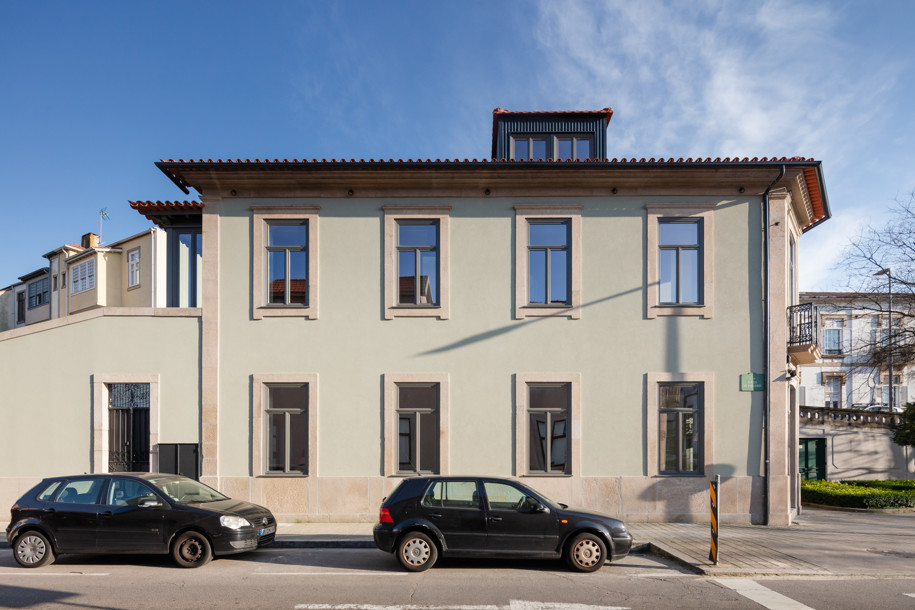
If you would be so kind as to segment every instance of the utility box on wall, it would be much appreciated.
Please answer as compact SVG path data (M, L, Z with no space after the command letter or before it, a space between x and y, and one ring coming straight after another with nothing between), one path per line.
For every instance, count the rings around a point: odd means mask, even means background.
M178 474L197 480L199 479L199 445L194 443L186 443L182 444L158 444L159 456L159 471L163 473Z

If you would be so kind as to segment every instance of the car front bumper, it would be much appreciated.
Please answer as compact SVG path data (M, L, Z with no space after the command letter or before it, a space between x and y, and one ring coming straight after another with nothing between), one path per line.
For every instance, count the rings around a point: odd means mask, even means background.
M633 539L630 533L626 532L618 533L615 532L611 534L612 548L610 560L613 562L625 558L631 550Z

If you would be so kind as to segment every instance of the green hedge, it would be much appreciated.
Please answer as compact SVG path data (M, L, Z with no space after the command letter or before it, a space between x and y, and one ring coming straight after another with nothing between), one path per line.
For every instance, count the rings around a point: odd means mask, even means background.
M876 509L893 508L915 508L915 485L908 481L846 481L840 482L818 481L801 481L802 501L807 503L852 508ZM898 483L899 487L891 486Z

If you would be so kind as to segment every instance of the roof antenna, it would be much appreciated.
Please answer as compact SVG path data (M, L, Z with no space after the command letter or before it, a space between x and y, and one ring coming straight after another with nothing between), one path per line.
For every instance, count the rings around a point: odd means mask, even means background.
M99 226L100 224L99 233L99 246L103 245L102 236L102 225L104 220L109 220L109 214L106 207L99 210Z

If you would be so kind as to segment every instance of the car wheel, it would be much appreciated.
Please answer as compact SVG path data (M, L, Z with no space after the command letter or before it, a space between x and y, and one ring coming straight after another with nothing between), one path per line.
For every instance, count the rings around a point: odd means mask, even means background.
M574 570L584 572L592 572L600 569L605 562L607 555L606 545L599 536L589 533L583 533L576 536L567 547L565 559L568 565Z
M418 572L426 570L434 565L437 559L438 553L438 549L430 538L426 535L420 532L408 532L401 540L397 549L397 553L398 559L404 568L410 571Z
M14 545L14 557L21 567L34 568L51 564L55 560L53 549L47 537L43 534L37 531L28 531L18 537Z
M172 548L172 555L174 559L181 567L190 568L194 568L202 566L209 562L212 557L212 551L209 543L205 536L197 532L186 532L178 537Z

